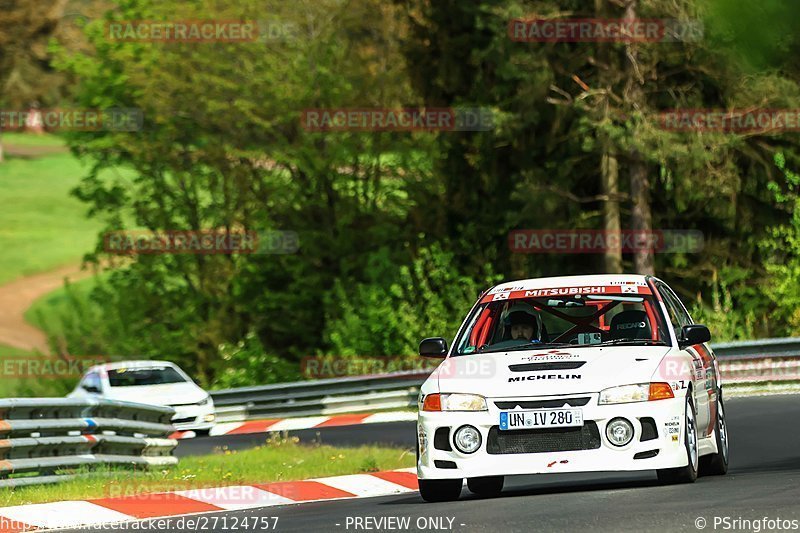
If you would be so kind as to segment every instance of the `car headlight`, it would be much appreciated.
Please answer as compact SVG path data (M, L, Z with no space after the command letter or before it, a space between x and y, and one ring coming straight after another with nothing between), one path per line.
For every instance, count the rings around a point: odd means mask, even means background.
M422 408L423 411L487 411L487 405L484 397L479 395L458 393L450 393L442 394L436 393L425 396Z
M627 403L647 401L649 397L649 383L645 384L641 384L620 386L607 389L601 391L598 402L600 404L612 404Z
M196 403L196 405L201 406L207 405L210 401L211 399L210 395L204 399L199 402Z
M481 435L477 428L469 425L461 426L455 433L454 438L454 443L457 449L463 453L468 454L473 453L479 449L482 441Z
M672 398L675 396L669 383L646 383L620 386L606 389L600 392L598 404L617 404L659 400Z

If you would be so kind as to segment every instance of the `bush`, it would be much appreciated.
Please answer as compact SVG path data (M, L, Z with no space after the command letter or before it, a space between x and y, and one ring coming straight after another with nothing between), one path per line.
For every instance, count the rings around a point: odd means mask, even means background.
M330 353L339 356L400 356L415 357L420 339L438 335L452 340L464 316L481 292L498 281L486 266L483 276L477 279L459 274L453 254L444 251L440 245L420 249L409 265L397 266L387 249L378 252L370 258L368 270L369 280L355 285L341 282L337 283L328 302L325 338Z

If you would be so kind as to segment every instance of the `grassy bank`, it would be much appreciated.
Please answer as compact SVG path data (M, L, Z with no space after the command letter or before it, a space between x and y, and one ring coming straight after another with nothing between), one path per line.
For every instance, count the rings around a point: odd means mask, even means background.
M61 317L69 315L73 308L70 304L71 298L64 286L36 300L30 308L25 312L25 320L50 335L61 336L63 328ZM71 296L82 303L87 303L90 292L96 285L98 278L93 276L71 283Z
M69 194L87 171L87 167L68 153L60 153L25 158L9 156L0 166L0 248L3 252L0 256L0 284L23 276L45 271L70 263L77 263L86 252L93 249L101 224L86 217L87 207ZM3 135L3 143L50 147L63 142L59 138L47 136L41 137L17 135Z
M3 491L0 495L0 507L54 501L128 496L165 491L294 480L406 468L414 465L414 452L410 450L372 446L363 446L356 448L340 448L323 445L301 445L297 439L274 436L257 448L238 452L222 450L212 455L182 458L178 466L173 468L146 472L132 473L127 470L112 470L98 471L60 484L28 487Z

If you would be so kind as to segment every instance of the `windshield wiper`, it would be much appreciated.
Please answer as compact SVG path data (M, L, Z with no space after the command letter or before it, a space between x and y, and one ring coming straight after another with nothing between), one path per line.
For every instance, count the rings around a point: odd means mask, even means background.
M483 353L507 352L543 348L558 348L571 346L566 343L544 343L531 342L520 345L494 349L479 349L478 352Z
M590 346L618 345L636 345L659 346L668 346L668 344L663 341L656 340L650 339L616 339L600 342L602 343L593 344Z

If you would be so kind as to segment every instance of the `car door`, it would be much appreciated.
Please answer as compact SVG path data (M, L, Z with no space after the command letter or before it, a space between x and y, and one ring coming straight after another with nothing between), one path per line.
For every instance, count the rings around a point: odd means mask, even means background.
M694 395L695 406L697 411L697 424L699 433L703 436L707 436L712 423L712 409L716 404L716 369L712 351L704 344L686 347L682 351L691 357L693 367ZM681 340L683 327L694 323L682 303L670 288L664 282L659 282L657 286L670 316L677 338Z

